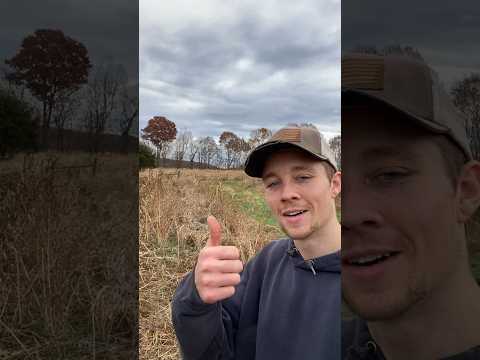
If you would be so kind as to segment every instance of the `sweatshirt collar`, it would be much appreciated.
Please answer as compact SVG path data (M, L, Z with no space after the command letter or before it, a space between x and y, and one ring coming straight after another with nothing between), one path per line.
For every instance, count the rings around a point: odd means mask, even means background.
M287 253L290 257L294 263L296 267L311 271L316 275L316 273L321 272L328 272L341 273L341 267L340 250L333 253L328 254L312 259L308 260L304 260L300 253L296 247L292 239L289 239L289 244L288 248Z
M385 360L385 357L380 348L375 342L370 333L368 327L367 322L362 319L356 317L353 319L348 321L348 325L344 323L341 327L349 327L350 334L353 338L350 345L346 348L345 359L380 360ZM480 346L476 346L464 352L457 354L441 358L441 360L468 360L479 359L480 351Z

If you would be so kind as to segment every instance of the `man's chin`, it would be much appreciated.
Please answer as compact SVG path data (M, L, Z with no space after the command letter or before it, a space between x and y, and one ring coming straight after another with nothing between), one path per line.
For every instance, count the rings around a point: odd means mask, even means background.
M299 229L288 229L284 227L282 227L282 229L285 234L292 239L297 240L303 240L307 238L311 235L312 231L303 230Z
M383 301L377 298L371 299L366 297L353 302L347 298L343 298L351 311L361 318L367 321L385 321L392 320L401 316L409 309L409 305L400 301L390 300L392 301L385 300Z

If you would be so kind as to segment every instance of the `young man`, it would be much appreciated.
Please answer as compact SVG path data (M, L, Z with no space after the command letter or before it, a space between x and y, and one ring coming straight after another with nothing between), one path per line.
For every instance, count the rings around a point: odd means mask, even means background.
M342 358L347 359L411 359L480 359L480 290L470 271L466 242L465 225L480 205L480 164L472 159L462 119L456 111L432 71L425 63L402 56L386 56L352 54L342 57L342 139L343 143L342 244L342 295L350 307L359 317L342 325Z
M319 133L314 128L296 128L284 128L275 133L268 142L257 147L246 161L245 171L249 176L262 178L265 190L265 199L288 238L269 243L242 268L238 248L220 245L220 226L212 216L208 219L210 237L205 248L200 252L195 269L178 286L173 302L173 323L185 359L296 359L340 359L340 226L336 218L335 198L341 190L340 174L336 169L334 160Z

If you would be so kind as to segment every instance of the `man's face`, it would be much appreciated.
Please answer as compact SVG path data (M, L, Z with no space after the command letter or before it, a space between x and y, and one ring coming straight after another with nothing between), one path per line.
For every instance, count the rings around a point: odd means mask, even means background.
M342 111L342 128L344 179L342 202L342 287L344 299L356 313L367 320L389 319L401 314L420 301L426 299L447 284L460 267L464 245L461 240L462 225L458 220L457 194L451 180L448 176L440 150L426 133L406 119L392 118L392 113L371 110L360 112Z
M317 160L300 150L290 149L273 153L265 164L263 172L263 180L265 191L265 197L268 204L284 232L293 239L298 240L314 237L318 235L324 225L335 218L334 198L340 192L340 176L338 172L330 182L321 161Z

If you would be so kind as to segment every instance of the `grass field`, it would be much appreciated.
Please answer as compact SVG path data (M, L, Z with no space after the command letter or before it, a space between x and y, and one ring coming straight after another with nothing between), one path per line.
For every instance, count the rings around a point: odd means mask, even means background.
M108 155L42 153L19 156L1 163L0 178L0 359L134 359L136 354L137 318L137 256L137 176L136 157L121 155Z
M243 262L247 260L268 242L282 235L263 200L261 185L241 171L199 170L145 170L140 173L137 185L137 163L127 156L106 154L99 156L46 153L19 157L3 162L0 171L0 325L0 359L42 359L49 358L90 359L133 359L136 351L137 301L136 285L139 277L140 355L142 359L180 359L171 323L170 304L175 288L182 277L192 269L199 250L203 247L208 236L206 219L209 214L214 214L222 225L223 243L239 246ZM473 232L471 246L473 271L480 280L480 232ZM137 188L140 197L137 205Z
M206 219L209 214L215 215L222 226L222 244L235 245L240 249L242 260L246 261L269 241L282 236L263 200L260 184L253 179L249 178L241 171L203 170L162 170L144 170L140 174L140 209L139 213L140 235L140 358L145 359L179 359L180 357L171 322L170 302L177 284L186 273L192 270L199 251L205 244L208 234Z

